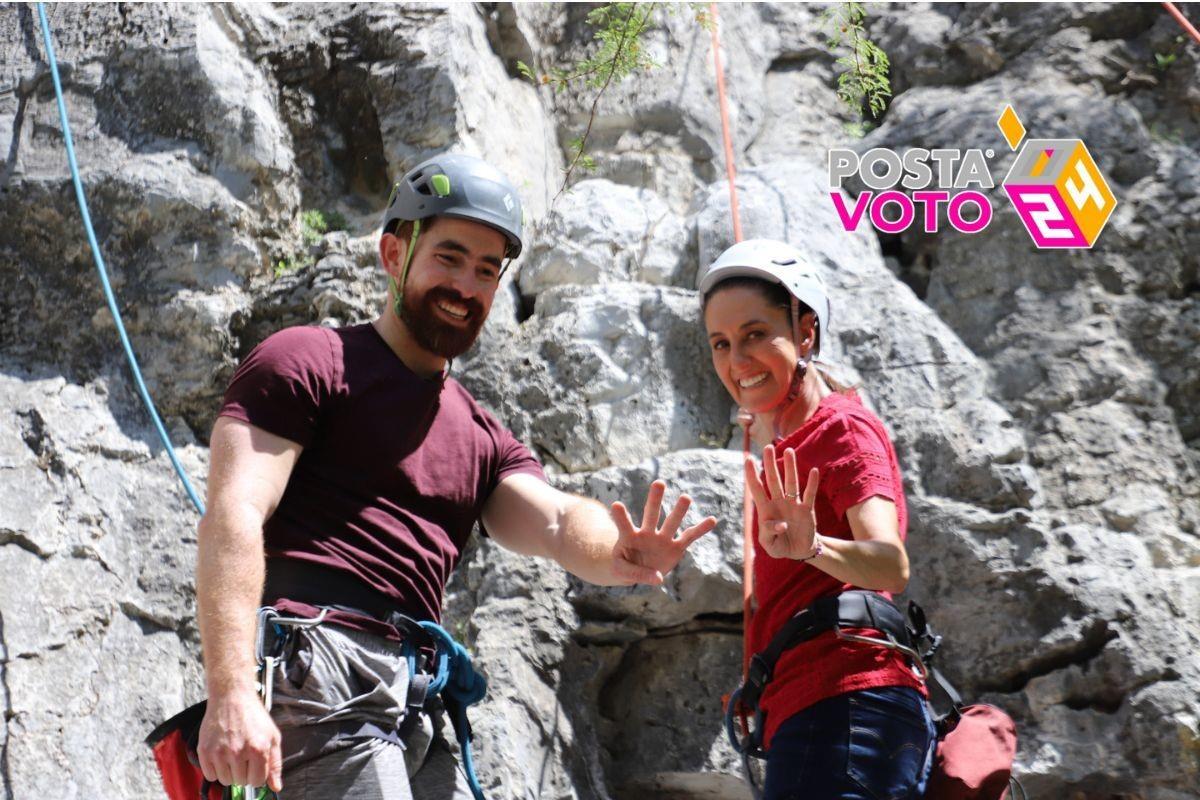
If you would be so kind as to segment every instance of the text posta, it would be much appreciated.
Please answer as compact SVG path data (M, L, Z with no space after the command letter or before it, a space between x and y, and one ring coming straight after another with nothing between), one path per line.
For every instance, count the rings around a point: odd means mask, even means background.
M950 225L959 232L970 234L983 230L991 222L993 211L990 201L980 190L995 188L984 154L981 150L934 149L912 148L901 154L887 148L873 148L861 156L849 149L830 149L829 154L829 193L845 231L856 231L864 216L868 216L872 225L881 232L895 234L905 231L919 219L925 233L937 233L943 208ZM866 188L849 208L840 190L844 180L856 175Z

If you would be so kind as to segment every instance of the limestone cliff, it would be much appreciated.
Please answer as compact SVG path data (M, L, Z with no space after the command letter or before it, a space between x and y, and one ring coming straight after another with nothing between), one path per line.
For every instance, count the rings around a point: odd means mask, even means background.
M601 590L578 583L554 565L513 556L482 540L470 547L448 593L447 612L491 678L491 693L475 714L480 771L491 798L743 797L737 765L719 726L720 697L737 682L740 642L740 482L728 398L710 371L694 288L697 270L732 241L708 33L680 8L647 35L655 68L614 86L598 106L592 149L599 171L555 199L569 141L585 126L593 95L550 92L519 77L517 59L542 70L576 61L591 37L584 5L52 5L50 13L84 183L134 345L187 468L203 483L207 436L223 389L239 359L270 332L290 324L343 324L371 318L383 297L372 237L392 177L426 155L452 148L486 156L518 182L531 220L531 244L503 287L481 341L454 372L538 454L561 487L636 504L659 476L723 520L660 589ZM849 138L818 8L778 3L721 6L745 234L788 239L811 255L832 288L835 312L828 353L892 430L908 489L914 596L946 636L944 668L966 693L1008 709L1020 726L1019 770L1032 797L1179 800L1200 796L1200 190L1200 58L1159 4L895 4L871 8L871 34L890 55L895 99L866 139ZM0 200L0 797L158 798L156 775L140 738L201 693L194 600L195 517L130 387L75 207L51 83L32 5L0 6L0 134L6 148ZM993 177L1002 178L1013 159L994 122L1005 103L1015 104L1032 136L1084 139L1120 202L1092 250L1038 251L1007 204L982 234L843 232L827 196L827 148L994 148ZM311 208L343 215L347 229L306 244L299 217Z

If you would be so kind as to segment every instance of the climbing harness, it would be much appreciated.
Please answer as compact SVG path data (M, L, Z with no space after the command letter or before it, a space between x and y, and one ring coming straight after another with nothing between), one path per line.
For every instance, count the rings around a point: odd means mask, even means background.
M417 621L393 611L386 621L405 635L398 647L409 665L409 686L404 716L399 729L391 730L371 721L355 721L312 727L298 753L315 757L333 740L375 738L404 747L404 737L417 725L420 714L439 696L448 713L462 754L462 767L475 800L486 800L475 770L472 752L473 734L467 714L468 707L482 700L486 693L486 678L475 669L468 651L443 628L432 621ZM199 732L207 704L202 700L158 726L145 740L152 749L168 798L178 800L276 800L276 794L265 787L222 786L208 782L200 771L197 751ZM294 649L296 631L324 624L330 611L338 610L378 619L366 611L344 606L324 606L316 617L284 617L272 606L259 609L255 648L259 693L268 712L272 707L274 672Z
M43 3L39 2L37 8L48 61L52 76L68 159L77 201L87 236L109 309L112 315L139 394L152 420L169 458L189 497L199 513L203 516L204 506L178 458L143 379L140 368L125 328L108 276L106 267L94 231L77 163L49 25Z
M1018 790L1025 799L1024 789L1011 773L1016 747L1015 724L1002 710L988 705L966 705L951 683L932 665L943 638L932 630L922 609L910 600L907 615L882 595L868 590L852 590L819 599L789 619L762 651L752 656L744 682L731 694L725 710L725 729L732 747L740 755L754 800L762 797L750 766L750 758L766 758L763 739L766 719L759 703L783 653L831 630L838 638L876 646L905 655L916 677L940 690L946 707L941 713L933 713L938 733L937 759L926 796L930 800L999 800L1008 788L1012 799ZM753 715L753 728L739 732L734 719L740 708ZM881 637L861 635L848 629L867 629L880 632Z
M208 705L205 700L188 708L162 723L144 739L152 751L168 798L174 800L277 800L277 795L267 787L225 786L208 781L200 769L197 754L199 731ZM255 642L255 654L258 692L268 713L272 708L274 671L281 658L283 645L288 640L293 629L312 627L322 622L327 614L324 610L315 618L283 617L272 607L263 607L258 612ZM270 633L275 644L268 646L266 641Z
M725 711L725 729L731 745L741 758L746 781L755 800L760 800L763 791L754 778L751 758L765 759L763 736L765 715L760 706L762 695L773 674L777 663L784 652L825 632L832 631L840 638L877 645L904 653L910 660L917 675L923 677L929 673L926 664L936 651L941 641L924 624L923 613L919 617L922 629L907 624L899 609L876 592L854 590L832 597L822 598L797 614L782 627L764 650L751 656L742 684L730 695ZM739 713L753 716L754 725L750 728L743 722L739 736L733 718ZM865 628L880 631L885 638L868 637L845 631Z
M420 714L439 696L449 715L462 755L462 767L475 800L485 800L475 769L472 752L473 733L466 710L486 696L486 678L475 669L468 651L437 623L430 621L418 621L398 612L391 611L385 616L349 606L331 605L323 607L319 616L309 619L282 618L269 606L260 611L258 656L266 698L270 697L270 677L276 664L287 655L295 627L309 628L322 624L329 610L337 610L384 621L403 634L399 654L408 661L409 686L404 717L398 729L388 730L375 723L359 721L330 724L319 735L308 734L304 750L312 749L314 755L332 741L349 738L377 738L404 747L403 739L418 723ZM272 646L263 645L269 627L274 634Z
M273 703L274 672L282 654L281 649L267 649L265 642L268 628L272 629L278 642L286 642L291 630L313 627L323 622L327 612L323 609L316 618L282 617L274 608L267 606L259 610L256 628L255 657L258 675L258 690L266 711L270 713ZM228 791L229 800L276 800L277 795L267 787L231 786ZM210 789L206 780L200 789L202 797Z
M356 729L333 731L334 736L354 735L360 737L368 735L398 743L418 720L418 714L439 694L450 717L462 754L463 767L476 800L484 798L475 773L471 745L473 735L466 713L468 707L482 700L486 692L486 680L473 666L468 652L435 622L416 620L358 581L325 567L287 559L275 559L268 563L264 598L286 597L296 602L379 622L402 634L401 655L408 659L410 680L406 704L410 711L398 732ZM328 597L338 597L345 604L329 604L323 600Z
M928 675L927 660L931 659L940 644L940 637L934 636L927 626L921 630L907 623L898 608L878 593L853 589L837 596L822 598L791 618L779 631L764 650L752 656L746 678L732 694L726 710L726 731L735 750L740 754L758 757L765 757L762 738L765 717L759 706L763 692L772 677L776 664L784 652L829 631L834 631L839 638L873 644L902 653L908 657L917 676L924 678ZM733 723L734 708L739 703L753 714L755 724L748 736L737 736ZM847 633L845 629L871 629L880 631L884 638Z

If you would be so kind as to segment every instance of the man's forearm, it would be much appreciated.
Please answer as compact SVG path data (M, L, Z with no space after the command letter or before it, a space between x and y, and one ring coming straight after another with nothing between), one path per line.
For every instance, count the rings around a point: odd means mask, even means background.
M611 509L593 499L569 495L528 475L516 475L506 478L487 501L482 520L497 541L507 549L527 555L550 558L581 579L600 585L662 584L664 575L676 567L689 545L717 524L713 517L679 531L691 502L685 494L678 499L664 521L658 522L667 485L659 479L650 485L640 527L634 525L624 504L613 502Z
M210 698L253 689L255 665L253 650L257 610L260 604L265 569L261 518L251 513L214 511L210 510L199 526L197 573L197 606L207 689Z
M557 551L554 555L556 561L571 573L591 583L599 585L627 585L629 581L618 576L614 570L614 547L618 538L617 530L605 506L595 500L575 496L567 503L561 516Z

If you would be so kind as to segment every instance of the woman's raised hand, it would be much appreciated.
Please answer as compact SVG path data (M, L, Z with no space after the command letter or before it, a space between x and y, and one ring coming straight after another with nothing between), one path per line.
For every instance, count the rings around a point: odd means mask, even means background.
M766 485L760 480L754 459L748 456L745 462L745 479L757 511L759 523L759 539L765 551L773 558L807 559L816 551L816 526L815 503L819 481L819 474L816 468L811 469L802 496L799 490L797 464L795 450L790 447L784 451L784 476L780 477L774 445L767 445L763 451Z

